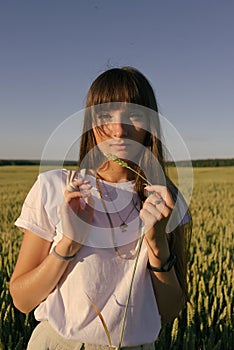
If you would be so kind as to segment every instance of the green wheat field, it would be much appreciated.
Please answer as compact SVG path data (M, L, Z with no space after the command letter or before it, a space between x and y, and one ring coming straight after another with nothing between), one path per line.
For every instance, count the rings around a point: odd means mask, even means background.
M203 350L233 349L234 340L233 333L233 314L234 268L233 259L234 247L233 243L234 233L234 167L219 167L215 168L194 168L194 190L190 208L193 216L193 233L190 247L188 284L191 302L172 323L163 326L160 336L155 345L155 349L187 349ZM14 226L14 221L18 216L26 194L37 177L38 171L38 166L1 166L0 171L0 249L1 253L0 260L1 271L0 276L0 350L24 350L32 330L36 324L32 312L28 315L22 314L14 308L9 291L9 282L16 260L22 238L22 234Z

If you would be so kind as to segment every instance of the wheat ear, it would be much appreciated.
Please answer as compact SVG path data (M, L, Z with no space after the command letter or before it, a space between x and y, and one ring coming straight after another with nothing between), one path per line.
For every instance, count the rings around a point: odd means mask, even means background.
M96 313L99 317L100 319L106 334L107 338L108 338L109 348L109 349L113 349L112 342L111 344L111 339L109 331L105 321L100 311L96 305L91 299L87 293L85 293L89 300L91 304L91 305Z
M144 180L147 184L148 185L152 185L147 179L131 167L125 162L120 159L114 155L109 153L104 153L105 157L108 158L108 159L113 161L121 166L130 170L136 174Z

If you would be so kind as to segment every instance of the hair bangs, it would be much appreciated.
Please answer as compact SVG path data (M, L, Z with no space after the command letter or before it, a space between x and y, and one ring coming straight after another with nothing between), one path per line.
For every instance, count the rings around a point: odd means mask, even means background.
M103 74L92 84L91 88L87 97L87 102L86 107L114 102L119 102L132 103L142 105L147 107L151 107L151 104L149 100L149 94L146 93L148 89L144 89L137 76L133 75L128 69L120 69L116 68L108 71Z

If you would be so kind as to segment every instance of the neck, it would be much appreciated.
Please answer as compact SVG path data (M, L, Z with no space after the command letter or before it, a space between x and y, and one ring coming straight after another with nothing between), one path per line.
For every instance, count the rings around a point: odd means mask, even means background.
M121 166L113 161L109 161L103 165L98 168L97 173L100 178L109 182L120 182L134 180L135 177L133 172L130 170Z

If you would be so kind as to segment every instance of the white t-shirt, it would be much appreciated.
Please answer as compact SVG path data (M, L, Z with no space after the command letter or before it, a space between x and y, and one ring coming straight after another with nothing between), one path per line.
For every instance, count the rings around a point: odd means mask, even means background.
M108 220L99 195L94 177L86 175L92 186L91 192L95 202L94 219L85 244L71 263L54 290L35 310L35 316L38 321L48 320L52 327L63 336L80 342L104 345L108 344L108 340L100 319L92 306L93 302L100 311L107 325L113 346L118 346L121 327L135 261L134 254L136 240L139 236L139 200L133 189L134 184L130 181L114 184L106 182L102 187L103 197L115 227L115 239L122 257L121 259L113 248L113 236L108 225ZM60 207L63 201L63 195L66 185L67 169L50 171L40 174L37 180L28 194L23 205L21 214L15 223L20 229L27 229L56 245L62 237L62 230L60 216ZM122 346L129 346L138 345L155 341L158 336L161 326L161 321L152 285L150 274L146 267L148 258L146 246L143 242L137 266L130 302L128 308L125 331ZM122 232L119 227L122 221L126 221L128 227L126 232ZM129 209L134 202L135 207L131 214ZM123 193L127 194L124 201ZM121 215L116 212L116 207Z

